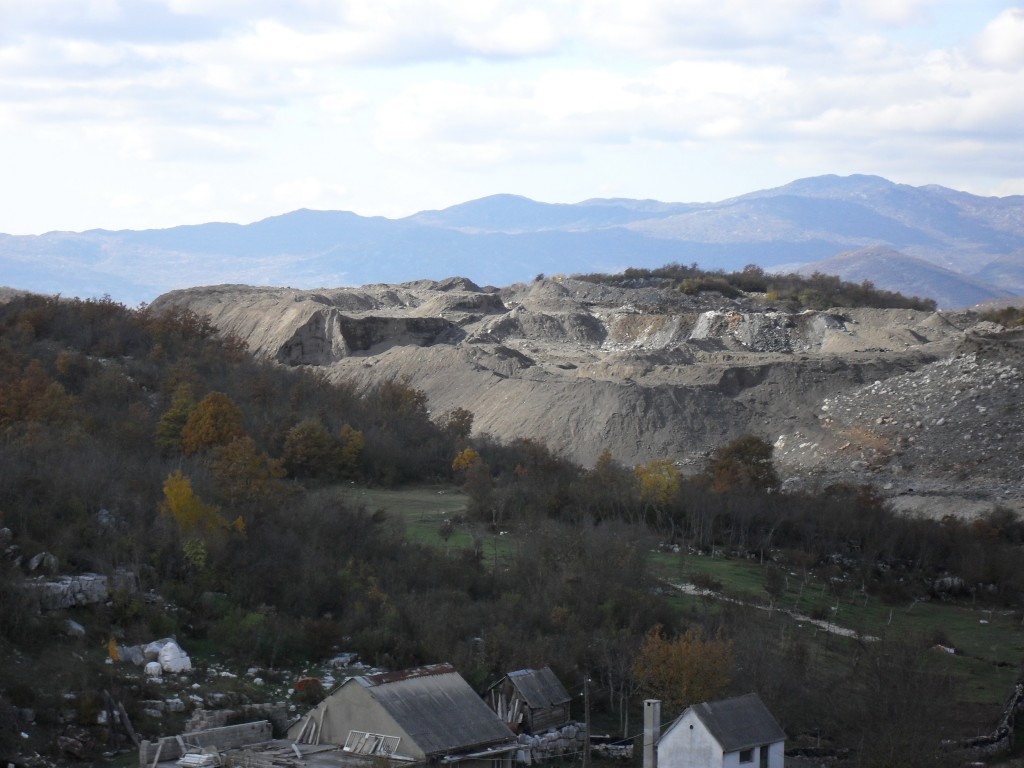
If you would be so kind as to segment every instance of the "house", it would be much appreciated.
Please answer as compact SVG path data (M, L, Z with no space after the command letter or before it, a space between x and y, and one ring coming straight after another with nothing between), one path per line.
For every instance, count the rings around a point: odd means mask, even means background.
M783 768L785 733L755 693L719 701L700 703L687 708L656 740L654 761L657 768L776 768Z
M515 731L536 734L560 727L570 722L570 696L549 666L541 669L526 669L510 672L487 690L485 697L491 709Z
M468 768L511 768L517 746L514 735L450 664L437 664L403 671L352 677L336 687L321 703L289 729L287 737L301 744L342 744L345 752L372 757L384 757L393 762L423 763L432 765L460 763Z

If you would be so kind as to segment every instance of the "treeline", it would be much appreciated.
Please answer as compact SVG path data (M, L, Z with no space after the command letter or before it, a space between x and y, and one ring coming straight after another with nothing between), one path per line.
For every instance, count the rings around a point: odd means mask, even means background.
M994 322L1009 328L1018 328L1024 326L1024 307L1020 306L1006 306L1005 308L989 310L979 313L979 319L985 321Z
M1024 523L1009 510L999 509L984 518L966 521L952 516L932 519L896 515L871 487L835 483L819 493L782 493L772 461L772 446L761 438L747 435L724 446L710 456L701 472L685 477L671 460L660 459L632 468L617 464L606 451L591 469L580 468L529 439L500 444L484 439L473 441L474 457L461 456L459 476L470 499L470 515L496 528L524 529L544 519L583 524L625 523L655 532L663 542L706 554L721 552L811 572L834 584L861 590L895 604L933 594L936 582L945 579L945 591L1019 609L1024 606Z
M656 269L629 268L618 274L595 274L575 275L577 279L611 285L632 286L649 284L653 281L673 287L686 294L713 292L732 298L748 293L765 294L767 301L791 311L806 309L824 310L833 307L850 307L894 308L933 311L937 308L935 300L912 297L878 288L870 281L859 283L844 281L837 277L816 272L808 277L793 273L772 275L756 265L749 265L740 271L703 270L695 264L687 265L672 263Z

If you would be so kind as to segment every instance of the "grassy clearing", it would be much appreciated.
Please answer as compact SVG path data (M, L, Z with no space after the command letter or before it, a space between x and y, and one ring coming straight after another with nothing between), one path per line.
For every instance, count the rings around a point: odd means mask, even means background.
M823 616L838 626L854 630L867 637L919 638L922 644L948 646L956 649L956 655L949 657L951 668L961 680L963 701L982 704L998 704L1004 700L1017 676L1024 658L1024 628L1018 615L1011 611L975 607L961 602L925 601L894 605L848 586L837 596L825 581L801 578L789 571L784 591L776 603L776 607L806 616ZM652 555L655 572L672 583L687 582L692 574L703 573L721 582L724 595L746 602L767 605L769 597L764 588L764 567L757 561L715 557L657 553Z
M468 499L459 487L450 485L428 485L393 489L367 488L356 486L340 487L341 496L347 501L363 505L369 511L383 510L403 522L407 538L411 541L444 550L480 548L486 565L493 566L496 558L499 562L512 550L509 536L496 535L484 526L465 521ZM446 520L454 524L447 542L441 532Z
M933 601L891 606L876 596L865 595L850 585L838 596L821 580L807 579L788 571L785 587L775 606L804 616L823 615L839 626L855 630L866 636L920 638L922 643L955 647L957 654L948 658L952 669L961 678L963 701L987 705L1001 704L1013 683L1024 659L1024 626L1012 612L976 608L960 603ZM408 539L443 550L479 547L488 566L502 561L516 544L515 535L497 536L483 526L464 522L468 499L457 486L438 485L391 489L367 489L352 485L338 490L344 499L364 505L369 512L381 509L403 521ZM721 583L725 596L747 603L768 605L768 595L764 588L764 567L756 560L651 552L650 559L654 574L674 584L689 582L693 574L704 573ZM713 602L680 593L666 596L677 609L685 613L714 612L720 608ZM850 640L831 637L825 632L797 621L795 631L807 631L834 653ZM455 521L454 530L446 543L440 532L444 520Z

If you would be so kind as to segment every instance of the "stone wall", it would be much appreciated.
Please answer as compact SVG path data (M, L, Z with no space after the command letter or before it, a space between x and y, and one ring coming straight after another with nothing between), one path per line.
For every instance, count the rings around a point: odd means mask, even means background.
M559 728L539 735L525 734L519 734L518 739L522 756L526 760L519 760L530 764L564 756L573 758L585 748L585 728L579 724L569 724Z

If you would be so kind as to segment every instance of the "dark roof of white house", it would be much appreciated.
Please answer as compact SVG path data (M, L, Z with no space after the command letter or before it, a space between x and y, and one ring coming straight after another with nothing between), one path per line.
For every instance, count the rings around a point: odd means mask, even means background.
M367 690L427 755L439 755L485 748L513 741L514 735L450 664L438 664L399 672L360 676L352 679Z
M523 698L528 706L534 709L543 709L561 705L570 701L571 697L549 666L541 669L526 669L509 672L507 676Z
M785 740L785 733L755 692L746 695L719 701L696 704L690 708L721 746L725 753Z

